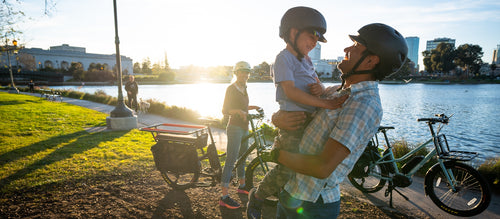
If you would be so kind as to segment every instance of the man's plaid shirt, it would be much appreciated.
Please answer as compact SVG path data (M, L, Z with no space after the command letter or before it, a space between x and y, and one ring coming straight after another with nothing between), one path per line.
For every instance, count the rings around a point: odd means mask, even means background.
M349 149L350 153L325 180L297 173L289 180L285 186L285 190L291 194L296 199L307 201L314 202L321 196L325 204L340 201L340 190L339 185L351 170L358 159L364 150L366 145L376 132L382 119L382 109L378 89L378 82L372 81L366 81L351 85L349 98L345 102L343 107L335 110L322 109L317 112L315 116L306 129L299 147L300 153L314 155L322 152L325 144L329 138L334 139ZM332 97L340 94L335 90L339 87L330 87L327 91L327 96ZM349 93L349 90L342 90Z

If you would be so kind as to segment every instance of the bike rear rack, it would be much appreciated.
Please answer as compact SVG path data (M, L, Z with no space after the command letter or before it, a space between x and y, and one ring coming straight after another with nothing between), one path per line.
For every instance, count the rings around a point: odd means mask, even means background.
M156 141L163 135L175 135L180 136L197 138L207 133L207 126L197 125L176 124L164 123L159 123L161 124L157 124L145 127L138 129L141 131L146 131L151 132L153 136Z
M444 134L439 134L435 139L436 143L439 147L438 156L442 159L448 160L463 161L469 161L473 159L478 156L478 152L460 151L450 151L448 143L446 137Z

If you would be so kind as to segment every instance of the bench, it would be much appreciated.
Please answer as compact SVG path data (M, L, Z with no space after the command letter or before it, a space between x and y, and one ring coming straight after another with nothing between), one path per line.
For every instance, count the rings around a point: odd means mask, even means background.
M40 93L41 97L51 101L55 101L59 100L61 103L63 99L60 92L58 91L49 90L45 89L40 89Z

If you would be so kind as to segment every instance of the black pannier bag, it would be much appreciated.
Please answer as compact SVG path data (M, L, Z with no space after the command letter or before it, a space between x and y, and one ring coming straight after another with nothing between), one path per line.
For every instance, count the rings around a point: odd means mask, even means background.
M162 134L158 136L158 141L155 145L151 147L156 167L159 171L164 172L169 171L181 173L192 173L200 171L201 165L198 156L197 148L206 147L207 137L206 133L198 137L166 134Z

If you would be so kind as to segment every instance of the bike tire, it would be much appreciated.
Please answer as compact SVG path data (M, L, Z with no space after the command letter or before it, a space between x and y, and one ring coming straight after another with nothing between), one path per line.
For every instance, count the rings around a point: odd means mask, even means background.
M196 182L197 182L200 175L200 173L199 172L189 173L182 173L170 171L160 171L162 177L171 188L178 190L182 190L187 189L194 186Z
M438 164L434 165L428 172L425 177L425 189L426 193L437 206L444 211L452 215L465 217L477 215L484 211L489 206L491 199L491 193L487 182L476 169L468 165L461 163L450 161L444 163L446 169L452 173L457 183L457 191L452 191L440 165Z
M249 188L258 187L260 183L263 179L267 172L268 172L276 166L279 165L271 161L270 153L262 153L262 156L254 158L246 168L245 177L245 183ZM269 197L264 200L264 204L272 206L276 206L278 201L278 194L275 194Z
M221 181L222 169L218 154L216 148L214 144L210 144L207 148L207 155L211 169L212 169L216 182L220 183Z
M376 165L369 166L365 166L365 171L366 175L362 177L355 177L350 174L349 173L348 178L352 185L359 190L364 193L374 193L379 191L385 186L386 182L386 180L379 177L372 176L367 174L374 173L380 176L387 176L388 174L387 170L383 166L379 164L374 164Z

